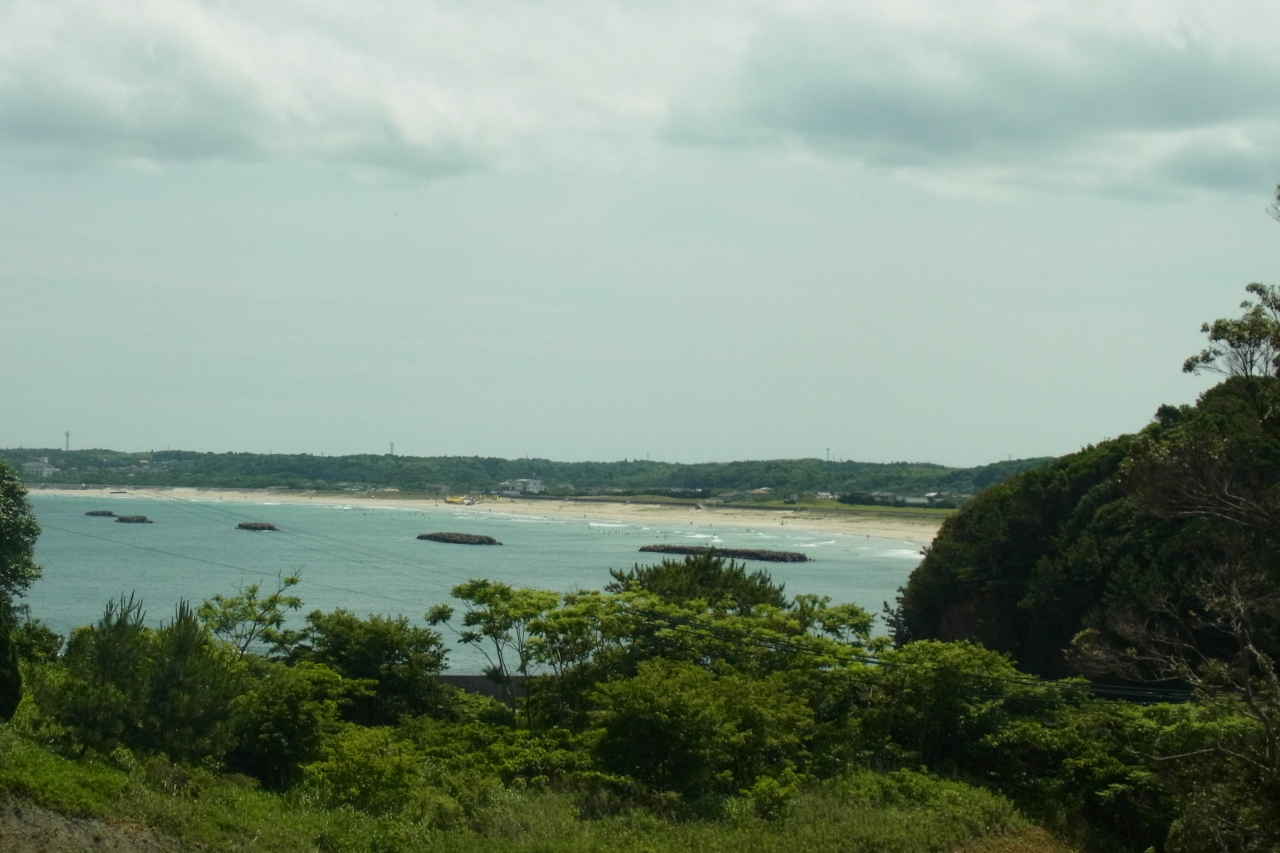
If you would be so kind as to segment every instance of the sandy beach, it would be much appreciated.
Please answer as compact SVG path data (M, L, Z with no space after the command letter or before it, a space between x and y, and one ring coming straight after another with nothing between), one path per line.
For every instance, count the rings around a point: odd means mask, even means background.
M933 541L941 523L940 519L887 516L874 512L841 514L796 510L754 510L746 508L709 507L702 509L681 505L553 500L488 499L471 506L447 505L442 498L418 499L400 497L393 493L340 495L285 491L182 488L130 489L126 487L76 488L43 488L34 484L28 487L33 494L50 494L100 497L104 500L121 491L143 497L177 500L214 500L253 503L275 502L296 504L319 503L369 507L442 508L479 514L503 513L527 516L568 517L641 524L686 525L754 529L784 526L806 530L838 532L899 540L923 547Z

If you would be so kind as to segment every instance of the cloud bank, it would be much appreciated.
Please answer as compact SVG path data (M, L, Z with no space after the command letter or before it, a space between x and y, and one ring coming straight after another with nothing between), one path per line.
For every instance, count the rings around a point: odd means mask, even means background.
M852 161L943 186L1049 184L1150 192L1193 188L1257 190L1274 180L1280 160L1280 53L1274 50L1280 7L1258 3L1080 2L683 2L612 0L465 3L460 0L370 0L358 4L321 0L121 0L0 0L0 135L13 155L76 163L108 160L153 163L311 159L370 166L431 177L539 158L641 158L666 146L727 146Z

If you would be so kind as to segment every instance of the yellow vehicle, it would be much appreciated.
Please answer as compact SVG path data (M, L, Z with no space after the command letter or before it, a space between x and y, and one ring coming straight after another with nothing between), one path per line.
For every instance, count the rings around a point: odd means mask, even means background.
M446 496L445 500L447 504L464 505L470 506L475 504L475 500L468 496Z

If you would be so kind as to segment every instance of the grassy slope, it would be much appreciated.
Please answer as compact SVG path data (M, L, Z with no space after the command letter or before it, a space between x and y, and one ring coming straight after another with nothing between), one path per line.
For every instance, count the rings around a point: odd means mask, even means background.
M966 853L1069 853L1027 824L1006 800L984 791L913 774L890 777L870 774L801 795L783 820L767 822L748 816L716 821L668 822L637 812L594 820L580 820L574 798L568 794L508 792L470 817L465 827L443 831L400 819L371 817L354 811L319 808L303 794L276 795L248 788L238 780L204 773L156 772L159 765L124 768L60 757L0 726L0 798L27 801L66 815L102 817L111 823L149 827L198 850L298 851L420 850L456 853L549 853L703 851L710 853L825 853L919 853L960 848Z

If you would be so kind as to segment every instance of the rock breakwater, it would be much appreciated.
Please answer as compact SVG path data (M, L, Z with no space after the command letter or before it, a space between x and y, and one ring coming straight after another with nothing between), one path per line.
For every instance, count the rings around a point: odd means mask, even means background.
M649 552L686 555L699 555L714 551L718 555L735 559L790 563L810 561L809 555L803 553L757 549L714 548L706 546L693 546L662 544L644 546L638 549L642 552Z
M502 545L502 543L489 536L472 534L445 532L437 532L418 535L418 539L423 540L453 544L478 545Z

